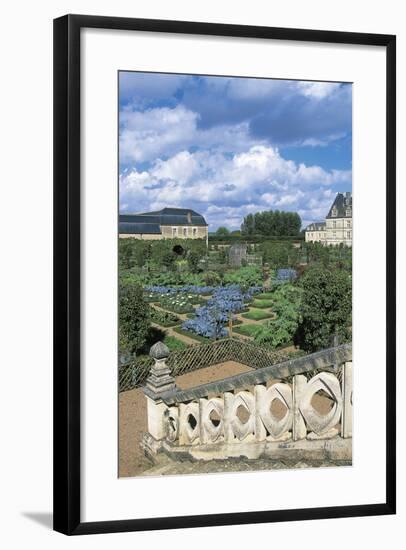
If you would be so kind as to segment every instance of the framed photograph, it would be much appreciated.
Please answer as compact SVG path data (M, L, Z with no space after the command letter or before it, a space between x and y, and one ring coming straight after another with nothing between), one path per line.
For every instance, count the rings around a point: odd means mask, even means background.
M187 22L67 15L54 22L54 529L68 535L390 514L395 514L395 36Z

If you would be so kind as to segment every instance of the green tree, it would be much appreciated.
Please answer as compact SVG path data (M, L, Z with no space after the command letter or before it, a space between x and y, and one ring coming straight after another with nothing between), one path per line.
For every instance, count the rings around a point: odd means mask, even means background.
M187 259L190 271L194 274L198 273L200 269L199 268L199 263L201 258L199 253L198 252L194 250L190 250L187 255Z
M352 284L351 277L346 271L338 269L330 269L317 265L305 271L300 281L303 291L303 295L301 311L301 317L296 336L297 342L304 351L311 352L330 347L332 343L332 339L336 334L340 342L348 341L351 336L352 298Z
M273 211L267 211L257 212L254 214L250 214L245 217L241 226L241 233L248 236L252 235L273 236L295 236L299 234L301 226L301 219L298 213L281 211L277 210Z
M222 226L217 229L216 234L218 236L227 236L231 233L230 232L227 227Z
M126 284L121 284L119 291L119 336L120 350L125 350L135 355L146 342L147 334L150 327L149 307L143 297L142 287L138 285Z
M244 235L252 235L255 233L255 229L254 218L253 214L248 214L244 219L242 224L241 227L241 234Z

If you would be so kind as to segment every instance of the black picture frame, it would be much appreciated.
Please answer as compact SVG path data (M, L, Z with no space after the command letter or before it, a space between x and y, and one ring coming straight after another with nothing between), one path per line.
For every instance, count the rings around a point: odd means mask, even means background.
M71 535L255 523L305 520L394 514L396 509L396 417L395 369L396 359L396 275L395 240L396 208L395 185L396 163L396 36L388 35L208 23L76 15L68 15L54 20L54 454L54 530ZM81 422L80 399L80 313L81 295L80 272L80 168L81 164L80 145L80 31L84 28L94 28L205 35L375 46L386 47L386 224L387 263L386 274L386 501L381 503L345 506L172 517L81 523L80 466L80 436Z

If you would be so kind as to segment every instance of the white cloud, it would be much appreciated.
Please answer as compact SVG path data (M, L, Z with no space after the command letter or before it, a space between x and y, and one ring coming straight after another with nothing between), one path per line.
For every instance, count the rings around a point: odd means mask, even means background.
M217 126L207 129L198 128L198 114L181 106L173 108L166 107L150 109L142 112L133 110L129 107L122 110L120 114L120 162L126 164L153 161L158 158L171 156L181 152L193 146L208 149L215 149L222 152L244 150L258 141L249 136L249 124L246 122L238 124Z
M333 94L340 86L340 83L317 82L308 82L302 81L297 83L297 86L300 93L305 96L317 99L323 99L328 96Z
M166 160L159 159L152 163L150 169L139 172L135 169L123 173L120 178L120 207L122 211L132 212L161 208L165 206L192 207L205 215L212 229L225 223L231 227L239 227L243 218L247 213L268 209L286 209L299 211L306 222L320 220L325 216L335 193L329 188L338 183L351 187L351 171L327 171L318 166L307 166L283 158L276 148L262 146L252 146L244 152L230 155L205 151L190 152L184 151L175 154Z

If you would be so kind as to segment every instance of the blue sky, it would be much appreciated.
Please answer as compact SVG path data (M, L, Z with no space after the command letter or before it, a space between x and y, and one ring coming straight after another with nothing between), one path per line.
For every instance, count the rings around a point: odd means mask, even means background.
M244 216L251 212L274 209L299 212L304 225L324 218L337 192L352 190L352 88L350 84L263 79L127 72L119 72L119 127L120 213L132 213L159 209L166 206L192 208L205 216L211 232L221 225L238 230Z

